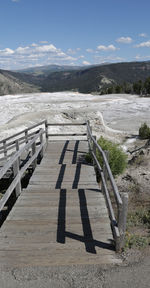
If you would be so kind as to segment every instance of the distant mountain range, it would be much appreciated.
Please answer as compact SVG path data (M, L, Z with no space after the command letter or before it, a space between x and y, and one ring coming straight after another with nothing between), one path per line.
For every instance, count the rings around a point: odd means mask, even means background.
M0 95L11 94L38 92L40 91L45 92L68 91L69 90L76 91L84 93L99 93L103 88L108 87L114 85L120 85L124 83L133 83L139 80L143 81L150 76L150 61L145 62L131 62L102 65L90 66L86 67L72 66L67 66L51 65L32 68L14 72L12 71L0 70Z
M42 66L29 68L21 70L17 70L16 72L31 74L36 76L43 75L48 75L54 72L70 71L79 70L85 69L85 67L77 66L71 66L67 65L63 66L57 65L49 65L45 66Z

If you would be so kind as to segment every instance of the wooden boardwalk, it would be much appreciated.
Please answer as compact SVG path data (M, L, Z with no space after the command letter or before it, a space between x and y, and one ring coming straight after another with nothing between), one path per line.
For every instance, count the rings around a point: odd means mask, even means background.
M0 267L48 266L57 265L84 264L113 264L122 262L114 251L112 232L111 233L110 223L104 197L101 192L96 181L94 167L86 164L84 158L85 153L88 151L88 141L74 141L55 141L49 142L40 165L37 166L31 178L27 189L24 189L0 230Z

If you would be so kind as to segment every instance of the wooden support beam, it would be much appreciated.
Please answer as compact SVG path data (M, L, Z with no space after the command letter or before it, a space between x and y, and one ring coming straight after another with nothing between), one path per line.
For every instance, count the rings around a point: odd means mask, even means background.
M7 157L7 151L6 140L3 140L3 147L4 151L3 149L4 153L4 157L8 158Z
M118 226L120 234L119 247L118 249L121 250L124 246L125 237L126 227L127 218L128 208L128 193L121 193L122 205L119 205L118 218Z
M26 128L25 133L26 145L28 142L28 128L27 130Z
M36 144L35 141L32 145L32 157L36 152ZM37 157L33 162L33 163L32 166L33 164L33 169L35 169L37 165Z
M14 141L16 142L16 151L19 151L19 140ZM19 165L20 168L20 157L18 157Z
M43 144L43 134L41 134L40 137L40 144ZM43 146L40 153L41 158L43 158Z
M14 179L19 173L19 169L20 171L19 164L19 159L17 159L13 164L13 169ZM18 197L21 193L21 179L19 179L18 183L15 188L16 197L18 198Z

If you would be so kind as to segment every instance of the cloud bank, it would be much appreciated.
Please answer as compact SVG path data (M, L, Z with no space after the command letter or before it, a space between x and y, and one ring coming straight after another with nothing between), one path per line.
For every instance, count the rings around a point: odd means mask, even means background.
M50 64L69 65L76 65L74 64L80 57L81 56L75 57L75 56L68 53L63 52L61 49L57 48L52 44L48 44L47 41L41 41L39 44L33 43L31 45L22 47L23 46L20 46L13 50L14 49L7 48L0 50L0 67L3 69L22 69L28 67L46 65Z

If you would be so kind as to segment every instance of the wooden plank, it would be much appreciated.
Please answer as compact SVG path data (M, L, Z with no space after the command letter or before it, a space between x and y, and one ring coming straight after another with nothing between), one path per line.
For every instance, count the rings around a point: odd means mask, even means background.
M109 264L121 264L122 261L114 253L110 254L111 253L106 254L105 249L101 249L101 253L99 250L99 253L95 254L90 254L86 252L81 254L81 252L78 248L78 253L76 253L77 249L71 253L70 254L68 248L67 251L63 250L61 254L60 249L56 249L57 253L56 255L54 249L52 249L53 253L48 252L50 251L45 250L41 251L37 249L37 251L32 251L32 253L31 254L31 250L27 251L23 250L17 251L0 251L1 264L0 266L3 267L11 267L9 268L16 267L30 267L34 266L34 267L38 266L42 267L49 266L53 266L62 265L93 264L97 264L101 263L102 265Z

